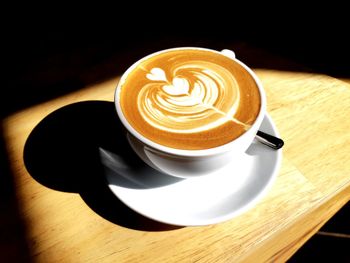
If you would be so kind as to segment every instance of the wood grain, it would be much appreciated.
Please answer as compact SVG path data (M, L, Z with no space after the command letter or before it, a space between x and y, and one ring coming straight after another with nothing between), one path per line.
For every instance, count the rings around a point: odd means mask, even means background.
M350 123L348 119L350 115L350 92L349 85L342 81L323 75L260 69L256 69L257 74L261 78L267 93L269 111L285 142L283 161L278 177L269 193L253 208L240 216L226 222L210 226L177 228L149 231L118 224L94 211L82 195L76 192L68 192L52 189L35 180L27 170L23 160L24 146L32 130L48 115L67 105L77 102L93 100L113 101L114 91L118 78L99 84L16 113L4 120L3 125L6 142L14 178L16 194L20 204L20 212L26 223L27 235L31 255L34 262L233 262L244 261L248 262L285 261L336 212L350 197L349 189L350 185L349 171L350 163Z

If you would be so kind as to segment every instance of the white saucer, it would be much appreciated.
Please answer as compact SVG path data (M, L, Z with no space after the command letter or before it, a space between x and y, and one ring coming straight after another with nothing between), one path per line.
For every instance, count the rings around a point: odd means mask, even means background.
M269 189L277 175L282 158L282 151L272 149L258 142L254 141L248 149L237 162L233 162L212 174L201 177L186 179L180 179L163 174L142 163L137 168L127 164L122 157L101 149L101 157L106 170L106 177L111 191L124 203L135 211L147 217L157 221L169 224L183 226L207 225L225 221L245 212L259 201ZM278 133L271 118L266 115L261 126L260 130L278 136Z

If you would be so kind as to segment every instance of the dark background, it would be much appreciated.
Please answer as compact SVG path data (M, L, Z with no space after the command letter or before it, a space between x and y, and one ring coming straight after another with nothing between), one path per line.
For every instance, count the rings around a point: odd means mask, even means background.
M0 118L5 117L17 111L121 74L134 62L144 55L161 49L180 46L197 46L218 49L236 47L243 52L236 55L250 66L260 66L279 69L284 66L274 64L268 59L255 56L253 50L261 50L276 57L295 62L302 67L294 67L293 70L309 70L342 78L350 78L349 55L349 19L341 13L343 7L327 8L322 13L316 8L306 12L300 12L300 6L291 12L286 12L291 6L287 3L282 9L265 11L257 9L255 13L251 11L251 7L235 8L222 6L218 10L208 5L206 12L201 11L193 12L184 4L185 11L177 14L169 13L165 6L162 12L146 13L143 7L121 7L111 7L110 12L96 10L87 14L83 9L67 13L58 11L54 6L47 11L30 12L24 8L3 18L1 34L2 44L1 53L3 74L1 86ZM5 255L5 259L17 261L27 261L27 240L23 239L24 226L19 215L12 177L8 164L4 138L0 126L0 254Z
M341 7L335 11L330 8L322 12L317 9L302 12L297 9L293 12L286 13L287 8L253 13L246 12L248 7L233 8L223 8L219 11L214 9L210 11L210 5L205 13L200 12L192 13L191 8L186 12L177 14L161 11L146 15L140 7L138 12L129 12L124 16L109 13L105 14L98 12L77 16L74 12L52 16L49 12L39 16L24 14L20 14L3 24L2 41L4 45L2 63L5 70L2 85L2 95L1 112L5 115L17 110L83 87L121 73L132 63L145 54L165 48L180 46L200 46L219 49L231 46L235 42L263 49L271 53L300 63L319 72L339 77L349 77L349 23L345 15L339 12ZM115 12L123 14L122 9L114 8ZM265 63L264 66L273 67L274 65ZM241 56L242 61L246 58Z

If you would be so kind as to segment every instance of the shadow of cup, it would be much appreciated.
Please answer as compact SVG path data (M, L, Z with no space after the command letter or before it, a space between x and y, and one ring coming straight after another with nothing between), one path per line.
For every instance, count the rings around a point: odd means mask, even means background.
M150 231L161 231L174 229L180 227L168 225L154 221L136 213L121 202L108 188L105 176L106 167L101 158L101 149L121 158L126 165L137 168L143 163L131 149L126 139L123 128L118 119L113 102L99 101L86 101L68 105L57 110L45 117L33 130L27 139L24 150L24 163L31 176L42 185L59 191L79 193L82 198L89 207L102 217L116 224L129 228Z

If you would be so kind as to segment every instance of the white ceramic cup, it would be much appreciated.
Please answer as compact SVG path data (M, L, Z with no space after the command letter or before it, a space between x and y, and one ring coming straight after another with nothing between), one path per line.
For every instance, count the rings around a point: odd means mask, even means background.
M151 54L141 59L132 65L122 76L117 86L115 94L115 104L118 116L127 130L127 137L130 144L133 149L143 161L152 167L166 174L182 178L187 178L206 175L224 167L228 163L235 161L239 162L240 157L247 149L253 141L256 134L264 118L266 110L266 96L260 81L253 71L243 63L235 58L234 52L226 49L219 51L209 49L188 47L175 48L164 50ZM125 117L121 108L120 101L120 95L121 87L129 73L143 61L158 54L172 50L183 50L185 49L194 49L205 50L219 54L230 58L242 66L254 79L260 92L261 103L260 109L256 120L248 130L240 136L232 141L221 146L213 148L198 150L185 150L168 147L154 142L145 137L134 129Z

